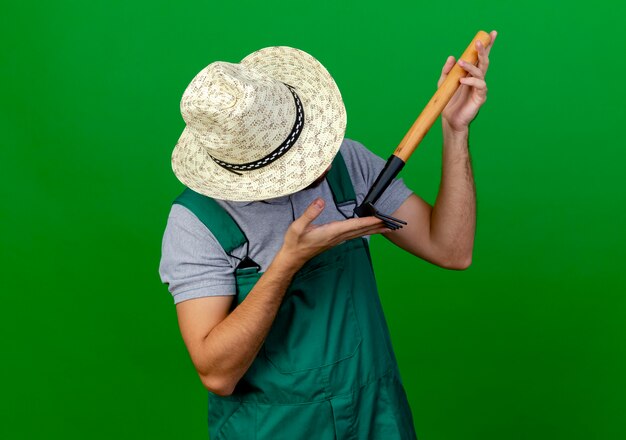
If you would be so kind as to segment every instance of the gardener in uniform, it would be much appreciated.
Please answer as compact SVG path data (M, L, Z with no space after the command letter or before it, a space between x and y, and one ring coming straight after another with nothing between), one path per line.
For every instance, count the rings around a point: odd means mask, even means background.
M378 295L369 252L369 236L380 233L405 250L442 267L462 270L470 264L475 222L474 190L467 143L468 127L485 98L488 48L479 47L479 66L465 66L470 76L443 112L444 140L443 173L439 195L433 208L407 188L402 180L396 178L378 201L377 208L409 222L403 229L391 231L377 217L355 217L352 210L362 201L385 162L356 141L345 138L346 113L339 90L326 69L311 55L290 47L278 46L257 50L238 63L214 62L196 75L183 94L181 109L186 125L172 155L173 171L186 188L173 202L165 231L159 273L173 295L181 333L194 365L208 393L208 426L211 439L416 439L413 420ZM456 61L450 56L442 70L440 84Z

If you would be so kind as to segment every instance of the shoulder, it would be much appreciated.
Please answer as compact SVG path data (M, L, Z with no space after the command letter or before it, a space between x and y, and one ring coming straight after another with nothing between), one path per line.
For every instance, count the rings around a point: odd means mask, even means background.
M161 281L166 284L176 303L189 299L206 296L225 295L234 295L235 290L234 275L234 262L226 253L213 234L189 209L179 204L173 203L170 209L162 241L161 254L159 269Z
M340 151L348 169L349 174L359 180L364 181L368 180L371 170L380 166L384 162L383 159L368 149L364 144L357 140L348 138L344 138L341 146Z
M377 154L369 149L361 142L357 140L348 138L344 138L341 146L340 151L347 165L356 168L369 168L379 166L380 164L385 162L385 160Z
M163 252L175 254L185 252L185 250L198 256L206 254L208 252L226 257L226 254L213 233L189 208L177 203L173 203L168 214L167 221L163 237Z
M170 228L174 230L183 230L192 235L206 239L215 238L212 233L189 208L177 203L173 203L168 214L167 225Z
M340 151L346 160L353 160L358 157L367 156L373 154L371 151L366 148L364 144L357 140L349 138L344 138L340 147Z
M357 140L348 138L344 138L340 151L345 162L349 173L356 187L369 186L378 173L383 167L386 161L378 155L370 150L361 142Z
M358 200L364 199L369 190L372 186L387 162L388 161L377 154L368 149L362 142L353 139L344 138L340 150L351 178ZM405 184L403 179L399 177L395 177L389 185L388 189L382 194L376 204L379 209L383 212L392 213L413 193Z

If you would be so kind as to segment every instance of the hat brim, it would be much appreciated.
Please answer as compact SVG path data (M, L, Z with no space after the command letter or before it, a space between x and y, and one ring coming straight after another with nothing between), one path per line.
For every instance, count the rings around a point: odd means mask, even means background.
M339 90L334 80L322 64L306 52L287 46L274 46L258 50L245 57L240 63L292 86L300 98L304 111L304 125L298 141L278 160L256 170L243 171L241 175L237 175L214 162L203 146L198 143L189 129L185 127L172 153L172 168L178 179L192 190L213 198L235 201L257 201L292 194L307 187L326 170L339 150L345 134L347 119L345 107Z

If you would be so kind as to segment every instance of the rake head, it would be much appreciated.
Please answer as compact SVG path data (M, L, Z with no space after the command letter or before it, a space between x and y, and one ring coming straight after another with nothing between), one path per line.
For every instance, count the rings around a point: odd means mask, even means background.
M397 230L407 224L407 222L383 213L377 210L374 204L393 180L405 164L401 159L393 154L388 160L361 205L357 206L353 212L359 217L374 216L384 221L385 226L393 230Z
M407 222L389 215L384 214L377 210L375 206L370 202L366 202L355 208L354 213L359 217L374 216L382 220L385 226L393 230L397 230L407 224Z

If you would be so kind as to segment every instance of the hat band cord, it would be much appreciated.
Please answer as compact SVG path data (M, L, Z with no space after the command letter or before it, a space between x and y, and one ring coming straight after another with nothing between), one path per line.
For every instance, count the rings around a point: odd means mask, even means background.
M295 143L299 137L302 131L304 120L304 111L299 97L292 86L283 82L289 88L294 98L296 109L296 118L290 133L287 137L277 148L267 155L262 158L252 162L241 164L235 164L226 162L218 159L209 154L210 157L220 166L241 176L241 174L233 170L249 170L261 168L275 161L287 152Z

